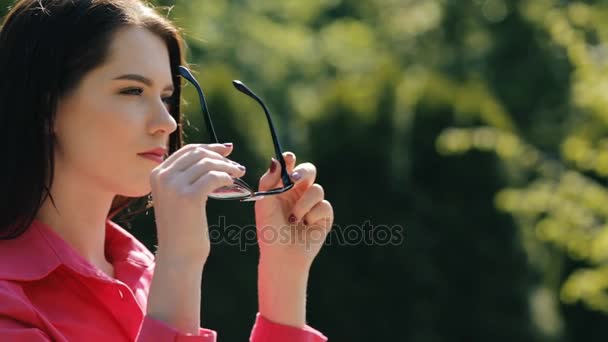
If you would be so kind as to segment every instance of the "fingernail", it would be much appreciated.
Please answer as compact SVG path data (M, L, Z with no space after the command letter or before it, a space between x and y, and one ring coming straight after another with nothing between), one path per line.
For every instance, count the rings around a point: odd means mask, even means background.
M272 157L270 168L270 173L274 173L274 172L276 169L276 165L275 161L277 161L273 158Z
M302 175L298 172L294 172L291 176L293 180L297 180L296 181L301 179L302 177Z
M296 219L295 215L292 214L290 215L288 220L290 224L293 224L297 222L297 217Z
M242 165L238 165L238 168L242 171L246 171L246 167Z
M233 143L224 143L223 145L227 147L232 147L233 145Z

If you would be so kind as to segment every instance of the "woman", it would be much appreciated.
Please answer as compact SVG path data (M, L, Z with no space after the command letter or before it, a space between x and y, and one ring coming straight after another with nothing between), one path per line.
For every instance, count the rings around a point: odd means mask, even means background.
M6 341L215 341L215 331L199 328L202 273L210 248L205 207L209 194L245 174L245 168L227 158L233 149L232 144L181 145L180 90L179 65L183 64L180 36L174 26L138 0L18 0L7 16L0 32L0 143L4 152L0 181L0 336ZM251 341L325 341L325 337L305 323L305 294L309 269L333 223L333 210L316 181L316 169L311 163L297 164L294 153L284 153L285 165L295 186L290 191L255 202L256 229L289 235L289 243L259 240L260 252L258 283L259 311L251 336ZM154 201L158 246L155 256L110 218L133 200L151 194ZM281 186L281 165L273 159L268 171L260 178L259 189L266 190ZM170 155L165 160L145 154L153 150Z

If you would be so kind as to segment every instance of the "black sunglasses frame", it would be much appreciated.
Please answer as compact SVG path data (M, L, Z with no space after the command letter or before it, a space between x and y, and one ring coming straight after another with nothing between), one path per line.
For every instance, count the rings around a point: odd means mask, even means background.
M294 185L289 176L286 169L286 164L283 156L283 152L274 127L269 110L262 100L242 82L238 80L233 80L234 87L239 91L255 100L263 109L265 113L269 127L273 142L276 158L279 162L281 166L281 177L284 186L281 188L277 188L265 191L254 192L250 186L241 179L236 178L234 183L251 191L249 195L239 197L225 198L209 196L212 198L222 200L230 200L251 201L263 198L264 196L277 195L285 192L291 189ZM189 69L184 66L179 66L179 74L196 88L207 128L209 134L215 143L220 143L217 137L202 89L199 83Z

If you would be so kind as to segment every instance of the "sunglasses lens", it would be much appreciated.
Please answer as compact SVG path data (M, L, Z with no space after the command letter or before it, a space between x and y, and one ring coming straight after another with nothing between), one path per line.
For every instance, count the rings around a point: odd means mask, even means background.
M208 196L215 199L222 199L226 200L235 199L245 198L251 195L253 192L249 186L245 182L240 179L235 178L233 184L229 186L226 186L216 189Z

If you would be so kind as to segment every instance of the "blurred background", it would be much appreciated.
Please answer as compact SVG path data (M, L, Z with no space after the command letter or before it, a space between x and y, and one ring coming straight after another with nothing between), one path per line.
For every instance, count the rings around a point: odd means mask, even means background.
M245 179L252 185L267 168L274 151L264 115L254 101L234 90L230 80L241 79L268 103L285 150L295 152L299 162L311 161L319 169L318 180L336 211L335 228L313 266L309 287L308 322L335 341L539 341L544 342L605 341L608 336L608 15L607 1L529 0L238 0L210 1L160 0L153 2L182 29L188 45L188 61L204 89L220 141L236 144L231 158L249 167ZM208 207L212 236L216 238L205 271L203 290L203 326L218 330L222 341L247 341L257 308L256 290L257 252L252 203L211 201ZM209 142L194 88L187 85L184 95L187 143ZM151 212L134 220L131 230L154 251L154 221ZM0 0L2 15L13 0Z

